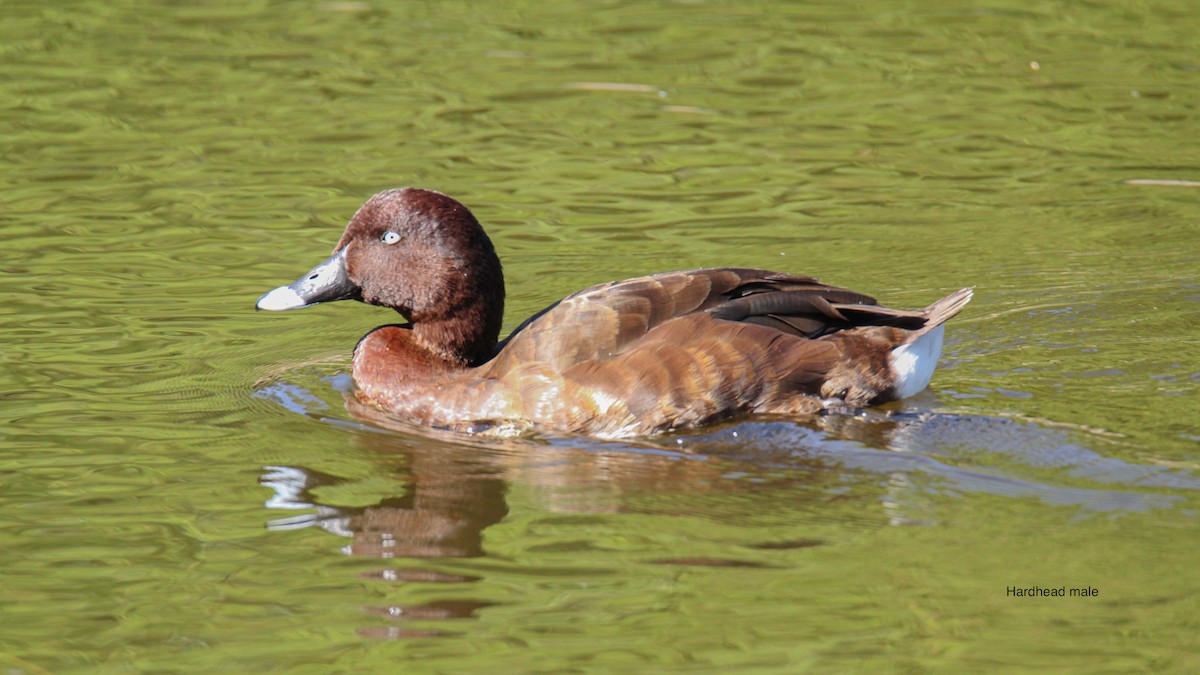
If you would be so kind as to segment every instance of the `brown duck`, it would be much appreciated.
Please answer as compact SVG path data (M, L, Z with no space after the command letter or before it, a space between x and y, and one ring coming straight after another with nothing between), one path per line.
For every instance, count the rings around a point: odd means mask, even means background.
M564 298L524 322L499 344L505 294L501 264L487 235L465 205L435 191L407 188L377 193L354 215L330 257L294 283L274 289L258 300L257 309L284 310L350 298L395 309L410 323L377 327L358 341L351 371L359 399L412 423L468 431L538 431L614 437L650 434L693 427L746 414L805 415L834 406L864 406L912 396L928 386L941 350L945 322L959 312L971 298L971 289L959 290L919 311L881 308L872 297L805 277L757 269L715 268L670 272L597 285Z

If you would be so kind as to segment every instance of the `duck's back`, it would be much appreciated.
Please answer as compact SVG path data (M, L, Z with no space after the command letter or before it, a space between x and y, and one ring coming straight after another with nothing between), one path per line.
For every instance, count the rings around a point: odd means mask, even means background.
M728 293L746 280L760 278L772 273L763 270L717 268L663 273L593 286L568 296L528 319L498 346L498 354L492 364L496 373L525 363L542 362L560 371L585 361L610 358L623 352L664 322L691 313L705 310L725 300Z
M587 433L648 433L700 424L743 412L812 413L821 407L821 396L833 394L863 405L881 393L887 383L863 381L857 373L843 372L851 355L869 370L887 367L888 353L908 333L922 329L928 314L880 308L870 296L799 277L757 269L713 268L660 274L599 285L566 297L521 325L477 374L515 393L518 407L564 418ZM561 418L549 426L563 427Z

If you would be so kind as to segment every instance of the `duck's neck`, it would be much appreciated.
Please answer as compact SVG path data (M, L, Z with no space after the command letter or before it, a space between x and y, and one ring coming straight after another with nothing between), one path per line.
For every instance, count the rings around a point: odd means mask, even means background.
M460 262L446 268L435 291L429 294L426 301L400 311L411 321L413 341L437 357L458 368L477 366L491 359L497 344L504 314L505 289L502 268L490 241L478 226L470 233L480 238L465 245L477 253L464 264Z
M456 313L453 317L443 317L412 322L412 338L415 345L427 351L438 360L444 362L449 370L477 366L490 359L496 346L500 327L501 304L499 311L487 311L493 308L481 307L479 312Z

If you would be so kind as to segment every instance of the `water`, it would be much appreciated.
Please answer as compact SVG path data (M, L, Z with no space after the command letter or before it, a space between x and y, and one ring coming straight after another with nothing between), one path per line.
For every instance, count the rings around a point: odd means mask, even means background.
M0 277L0 481L0 663L11 672L727 671L1195 671L1200 665L1197 553L1200 230L1196 187L1130 181L1197 181L1198 23L1188 2L1010 4L936 9L923 3L434 3L16 3L5 4L0 30L0 225L6 247ZM350 302L268 317L251 311L256 297L321 260L356 207L373 192L401 184L441 189L470 205L497 243L509 280L508 329L556 298L596 282L706 264L760 266L818 276L911 308L971 284L977 299L950 325L944 363L929 392L881 412L805 422L752 421L684 436L618 444L568 438L495 443L381 425L344 404L349 355L357 336L396 315ZM1008 586L1097 590L1096 597L1010 597Z

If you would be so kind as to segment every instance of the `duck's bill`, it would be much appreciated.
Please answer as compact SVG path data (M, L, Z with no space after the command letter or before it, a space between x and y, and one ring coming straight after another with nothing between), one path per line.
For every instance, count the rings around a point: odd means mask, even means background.
M305 307L324 302L361 298L361 289L350 280L346 268L344 253L345 249L341 249L294 283L276 288L262 296L257 302L256 309L274 311L280 311Z

